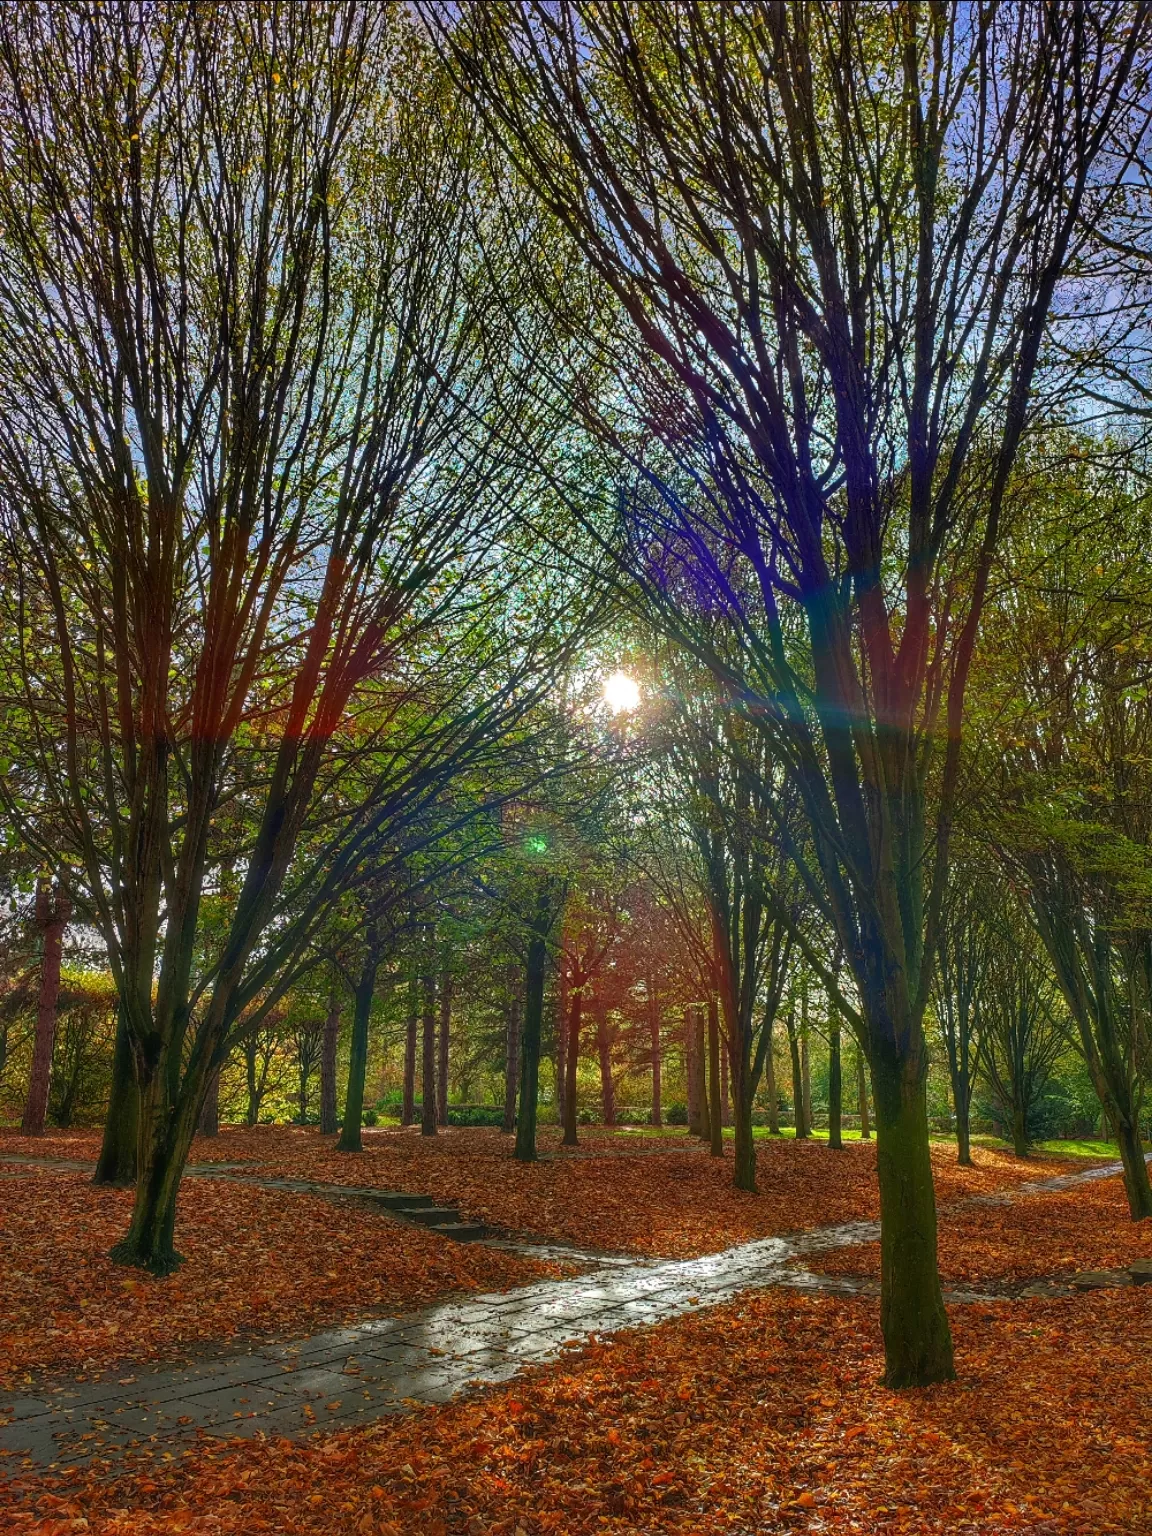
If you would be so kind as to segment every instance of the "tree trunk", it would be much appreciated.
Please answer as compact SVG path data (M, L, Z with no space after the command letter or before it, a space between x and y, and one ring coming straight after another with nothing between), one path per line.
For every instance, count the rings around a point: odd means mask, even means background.
M697 1005L695 1016L695 1055L698 1085L697 1089L699 1106L699 1133L701 1140L711 1143L711 1121L707 1066L707 1034L706 1013L704 1005Z
M583 995L581 988L577 987L571 993L566 1024L565 1069L563 1105L563 1146L578 1146L577 1111L577 1071L578 1067Z
M751 1193L756 1193L756 1152L752 1120L754 1093L748 1072L738 1052L732 1056L732 1085L734 1120L734 1183L736 1188Z
M402 1126L411 1126L415 1120L415 1090L417 1047L419 1024L419 979L414 963L409 974L408 1008L406 1023L401 1119Z
M258 1122L259 1110L262 1098L262 1089L257 1080L257 1068L258 1042L256 1036L252 1035L244 1043L246 1070L247 1099L246 1122L249 1127L255 1127Z
M139 1127L139 1095L130 1040L122 1009L118 1013L114 1048L109 1106L106 1117L102 1144L93 1181L96 1185L129 1186L135 1184L137 1171L137 1142Z
M362 1122L370 1021L379 959L379 948L375 926L370 926L366 933L366 947L363 965L354 996L354 1010L343 1126L336 1150L359 1153L362 1149Z
M689 1135L699 1137L702 1133L702 1098L700 1078L700 1055L698 1047L697 1004L690 1004L685 1009L684 1019L685 1029L685 1080Z
M864 1052L858 1045L856 1055L858 1100L861 1135L862 1140L871 1140L867 1065Z
M708 999L708 1037L707 1041L708 1059L708 1078L709 1134L710 1156L723 1158L723 1123L721 1081L721 1058L718 1002L714 993Z
M872 1049L878 1151L877 1165L881 1207L881 1317L886 1359L886 1385L895 1388L955 1379L952 1346L937 1270L937 1224L929 1145L926 1093L927 1059L922 1043L918 1061L877 1044L874 1027ZM906 1037L908 1032L891 1029L891 1035Z
M597 1042L601 1081L602 1110L603 1124L613 1128L616 1124L615 1092L611 1058L611 1042L606 1010L601 1008L597 1015Z
M21 1126L22 1135L38 1135L43 1132L49 1094L59 992L64 930L70 913L70 904L58 890L54 894L47 880L42 877L37 884L35 899L36 922L41 931L41 957L37 1016L29 1088Z
M842 1096L841 1027L839 1017L834 1015L830 1023L829 1096L829 1145L831 1149L839 1150L843 1149L842 1128Z
M722 1127L729 1128L733 1125L732 1102L729 1067L729 1057L727 1049L722 1047L720 1054L720 1090Z
M765 1053L765 1095L767 1104L768 1128L771 1135L780 1135L779 1104L775 1066L774 1039L774 1018L770 1018L764 1026L767 1031L768 1037Z
M520 1050L521 1016L520 975L517 967L510 967L510 998L506 1024L505 1091L502 1131L509 1135L516 1129L516 1104Z
M1011 1126L1014 1155L1020 1158L1026 1158L1029 1154L1029 1140L1027 1132L1027 1124L1025 1108L1022 1104L1016 1103L1012 1105L1012 1115Z
M185 1164L199 1114L200 1091L189 1092L170 1107L167 1101L165 1063L160 1062L143 1085L140 1095L140 1170L128 1234L110 1250L113 1262L143 1269L158 1276L171 1273L182 1261L174 1245L177 1198Z
M971 1112L971 1088L968 1070L959 1066L953 1077L953 1095L956 1120L957 1160L960 1166L971 1166L970 1128Z
M334 1135L337 1130L337 1057L340 1020L340 1005L335 989L333 989L324 1023L321 1059L320 1135Z
M1124 1174L1124 1183L1131 1216L1134 1221L1152 1218L1152 1186L1135 1116L1118 1118L1117 1136Z
M436 979L430 962L423 980L421 1104L421 1136L435 1136L437 1132L436 1084Z
M218 1070L212 1074L200 1113L197 1126L197 1134L204 1137L213 1138L219 1135L219 1096L220 1072Z
M515 1157L522 1162L536 1161L536 1135L541 1035L546 970L549 897L543 892L539 898L536 922L529 942L525 978L525 999Z
M452 973L445 967L441 974L440 1007L440 1025L438 1049L437 1102L437 1120L440 1127L448 1127L449 1054L451 1021L452 989Z
M805 1099L800 1050L800 1041L795 1021L794 1013L790 1011L786 1019L786 1024L790 1048L795 1131L796 1140L806 1138L810 1135L810 1128L805 1118Z
M812 1102L811 1079L809 1047L809 1031L805 1008L802 1018L800 1036L800 1047L802 1090L805 1131L805 1135L811 1135L814 1125Z
M663 1123L662 1112L662 1084L660 1038L660 1017L654 985L650 979L647 985L650 1038L650 1054L652 1081L652 1095L651 1124L655 1127L661 1127Z

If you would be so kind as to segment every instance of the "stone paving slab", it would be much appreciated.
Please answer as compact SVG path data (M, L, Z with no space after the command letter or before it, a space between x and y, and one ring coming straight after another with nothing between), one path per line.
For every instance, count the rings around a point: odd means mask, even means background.
M627 1328L647 1326L730 1300L747 1289L784 1286L843 1292L861 1289L849 1279L820 1276L803 1268L804 1255L877 1240L879 1222L857 1221L789 1236L765 1238L700 1258L670 1261L640 1259L565 1278L536 1282L513 1291L445 1301L399 1318L376 1319L189 1365L136 1368L134 1376L89 1383L64 1382L0 1400L0 1471L19 1471L185 1443L198 1432L220 1436L305 1435L330 1423L363 1422L416 1405L446 1402L476 1386L505 1382L526 1367L557 1360L574 1345ZM1118 1164L1032 1185L1027 1194L1109 1176L1120 1168ZM955 1301L993 1299L968 1292L954 1294Z

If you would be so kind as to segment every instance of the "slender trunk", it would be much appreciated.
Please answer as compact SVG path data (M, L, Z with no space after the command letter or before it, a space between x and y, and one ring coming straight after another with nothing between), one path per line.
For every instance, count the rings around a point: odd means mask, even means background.
M611 1041L606 1010L601 1008L597 1016L597 1041L601 1081L602 1109L603 1125L612 1127L616 1126L615 1093L611 1057Z
M1029 1140L1027 1132L1027 1124L1026 1113L1023 1105L1019 1103L1013 1103L1011 1114L1012 1118L1011 1124L1014 1155L1020 1158L1026 1158L1029 1153Z
M58 1005L64 929L70 912L69 902L57 891L54 895L46 879L41 879L37 885L35 901L36 921L42 934L40 974L33 1057L28 1093L21 1128L24 1135L38 1135L43 1132L48 1102Z
M721 1084L721 1058L718 1002L714 993L708 999L708 1037L707 1041L709 1094L708 1095L710 1156L723 1158L723 1126Z
M211 1076L198 1119L197 1134L204 1137L213 1138L219 1135L219 1095L220 1073L218 1069Z
M298 1116L299 1122L302 1126L306 1124L308 1110L311 1069L302 1060L299 1067L298 1090Z
M775 1067L774 1034L774 1018L770 1018L765 1025L768 1035L765 1057L765 1095L767 1104L768 1128L771 1135L780 1135L779 1104Z
M726 1128L731 1127L733 1122L728 1051L722 1048L720 1055L720 1089L722 1126Z
M971 1166L970 1128L971 1112L971 1088L968 1070L964 1067L958 1067L953 1079L953 1092L956 1121L957 1159L960 1166Z
M139 1090L137 1085L130 1040L122 1008L118 1012L113 1058L110 1096L102 1143L93 1182L98 1185L129 1186L135 1184L137 1168L137 1143L139 1124Z
M812 1102L811 1079L809 1047L809 1032L805 1020L802 1024L800 1039L802 1089L805 1135L811 1135L814 1125Z
M795 1130L796 1139L807 1138L810 1134L810 1127L805 1118L805 1100L800 1049L800 1039L796 1027L794 1014L790 1012L787 1017L786 1023L790 1049Z
M703 1005L697 1005L695 1019L696 1036L695 1047L695 1057L697 1066L698 1094L700 1109L700 1126L699 1133L701 1140L711 1143L711 1121L707 1067L707 1036L706 1013Z
M440 1026L438 1046L437 1111L438 1125L448 1127L449 1048L450 1040L452 988L452 977L449 970L444 968L441 975L440 1008Z
M249 1127L254 1127L257 1123L262 1094L257 1084L257 1066L258 1044L255 1035L246 1041L244 1048L246 1065L247 1099L246 1122Z
M829 1145L831 1149L839 1150L843 1149L842 1128L842 1094L841 1029L839 1017L834 1015L830 1023L829 1096Z
M1134 1116L1118 1117L1118 1132L1117 1137L1123 1168L1125 1190L1128 1200L1131 1217L1134 1221L1152 1219L1152 1185L1140 1138L1137 1120Z
M541 1034L546 970L549 897L543 892L538 901L537 919L529 943L525 979L525 999L515 1157L522 1162L536 1161L536 1135Z
M886 1358L886 1385L896 1388L954 1379L952 1344L937 1270L937 1230L926 1099L927 1058L921 1034L919 1055L897 1055L886 1044L893 1036L906 1039L911 1030L901 1031L885 1020L885 1044L878 1044L874 1027L871 1049L878 1144L877 1166L881 1208L881 1316Z
M698 1047L697 1004L690 1004L685 1009L685 1068L688 1128L689 1135L699 1137L702 1133L702 1096L700 1082L700 1061Z
M335 1135L337 1128L337 1056L340 1021L340 1005L336 992L333 988L324 1024L321 1059L320 1135Z
M505 1083L504 1114L502 1127L503 1133L510 1134L515 1130L521 1024L521 998L519 989L521 980L518 968L513 966L509 976L510 996L506 1027Z
M406 1023L401 1122L402 1126L411 1126L415 1120L415 1085L418 1031L419 1027L419 978L414 964L409 974L408 1005Z
M871 1139L867 1066L863 1050L857 1045L856 1059L857 1071L857 1084L861 1137L862 1141Z
M349 1071L345 1103L344 1121L337 1147L339 1151L358 1152L362 1151L362 1122L370 1021L379 959L379 948L374 926L367 930L364 962L354 995L354 1012L350 1046Z
M563 1146L578 1146L577 1113L577 1075L582 1015L582 990L578 987L573 990L570 998L566 1026L565 1069L563 1105Z
M663 1123L662 1112L662 1086L660 1036L660 1017L654 985L650 979L647 986L650 1039L650 1054L652 1081L652 1095L651 1124L655 1127L661 1127Z
M430 962L423 980L421 1106L421 1136L435 1136L437 1132L436 1089L436 979Z
M734 1120L734 1183L736 1188L751 1193L756 1193L756 1153L752 1121L754 1093L749 1071L737 1052L732 1059L732 1085Z

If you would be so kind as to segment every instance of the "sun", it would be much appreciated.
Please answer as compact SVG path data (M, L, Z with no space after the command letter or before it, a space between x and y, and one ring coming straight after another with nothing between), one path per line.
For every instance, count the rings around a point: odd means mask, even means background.
M614 715L635 710L640 704L640 688L636 681L625 673L618 670L607 677L604 682L603 692L604 700Z

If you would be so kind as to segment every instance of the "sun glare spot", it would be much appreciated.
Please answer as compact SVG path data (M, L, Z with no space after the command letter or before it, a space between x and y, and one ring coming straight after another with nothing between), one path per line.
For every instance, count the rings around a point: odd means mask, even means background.
M640 704L640 690L637 682L622 671L616 671L605 679L603 692L605 701L614 715L633 710Z

